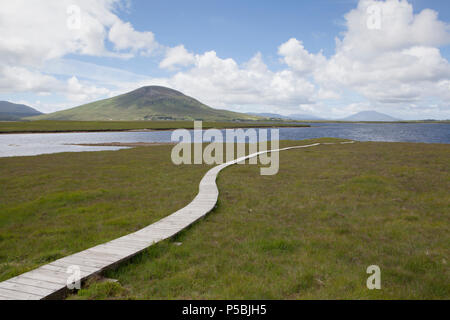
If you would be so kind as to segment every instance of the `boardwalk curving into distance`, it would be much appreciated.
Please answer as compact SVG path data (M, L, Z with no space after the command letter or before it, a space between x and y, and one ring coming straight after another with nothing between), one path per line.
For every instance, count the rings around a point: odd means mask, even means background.
M79 267L81 282L89 278L117 265L122 262L133 257L157 242L170 238L210 212L216 205L219 193L216 183L216 178L220 171L229 166L265 153L312 147L324 144L335 144L333 143L316 143L310 145L296 146L254 153L214 167L207 172L199 184L199 192L192 202L185 207L166 217L138 231L111 241L60 259L0 283L0 300L37 300L63 298L68 291L67 286L67 281L70 275L67 271L69 267L75 266ZM341 144L354 143L350 142L341 142Z

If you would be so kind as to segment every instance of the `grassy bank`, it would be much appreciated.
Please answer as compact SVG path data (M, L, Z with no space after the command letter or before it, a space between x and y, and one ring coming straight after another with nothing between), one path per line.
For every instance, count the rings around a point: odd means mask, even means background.
M22 121L20 122L0 122L0 133L32 133L55 132L85 132L108 131L149 130L165 130L185 128L188 129L193 129L194 121ZM243 128L280 127L308 127L308 125L298 123L274 122L252 121L250 122L203 122L203 128Z
M211 214L173 239L156 245L116 270L107 272L107 276L119 280L119 284L94 283L71 298L136 298L155 299L176 298L211 299L270 298L285 299L330 298L449 298L448 277L449 247L450 172L448 166L450 146L434 144L378 143L359 143L351 145L325 145L314 148L287 151L280 154L280 172L275 176L260 176L258 167L237 165L226 169L219 176L219 205ZM34 157L0 159L0 280L5 279L36 266L138 229L174 211L191 201L206 166L173 166L170 161L170 146L156 146L109 152L46 155ZM379 264L382 274L382 291L369 291L366 287L366 267ZM308 144L313 141L282 142L286 145Z
M54 260L129 233L139 229L171 213L190 202L197 192L196 186L207 169L206 166L177 167L171 163L170 154L171 146L153 146L112 152L74 153L65 153L32 157L0 158L0 281ZM177 195L170 198L169 194Z

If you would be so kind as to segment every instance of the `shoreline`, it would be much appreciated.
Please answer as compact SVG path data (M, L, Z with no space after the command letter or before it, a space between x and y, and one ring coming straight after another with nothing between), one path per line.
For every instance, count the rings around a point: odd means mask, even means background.
M203 127L203 130L212 129L224 130L227 129L257 129L280 128L310 128L319 126L323 124L396 124L450 124L450 121L419 121L379 122L351 122L335 121L337 122L329 121L308 121L307 124L277 125L270 126L266 125L253 125L240 127L228 126L218 128L214 126L208 127L210 126ZM103 133L126 132L147 132L170 131L181 129L190 130L194 130L194 128L182 128L184 127L174 128L154 128L132 129L79 129L69 130L71 129L51 130L32 130L2 131L0 130L0 135L19 134L46 134L69 133Z
M162 129L120 129L106 130L108 129L100 130L65 130L43 131L39 131L35 130L29 131L18 131L4 132L0 131L0 135L17 134L44 134L67 133L99 133L128 132L149 132L168 131L172 131L180 129L193 131L195 128L164 128ZM311 128L311 125L299 125L297 126L257 126L235 127L225 127L221 128L211 127L203 127L202 130L215 129L221 130L230 129L258 129L281 128Z
M66 145L79 146L94 147L98 147L102 146L107 147L140 147L170 145L174 145L177 143L171 142L128 142L130 143L124 142L109 142L105 143L94 143L88 144L90 143L80 144L63 144Z

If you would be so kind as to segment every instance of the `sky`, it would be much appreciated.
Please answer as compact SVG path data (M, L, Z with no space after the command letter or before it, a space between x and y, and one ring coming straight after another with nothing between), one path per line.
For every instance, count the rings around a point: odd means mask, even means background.
M450 0L318 0L314 1L190 0L16 0L2 3L0 10L0 99L29 105L45 113L61 110L128 92L146 85L163 85L183 92L212 107L242 112L266 112L284 114L306 114L338 119L360 111L373 110L403 119L450 119Z

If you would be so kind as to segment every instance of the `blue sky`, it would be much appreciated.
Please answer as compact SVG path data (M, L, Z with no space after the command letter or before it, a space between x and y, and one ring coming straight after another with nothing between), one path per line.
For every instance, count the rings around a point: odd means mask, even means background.
M294 0L272 1L244 0L196 0L192 1L178 0L160 0L156 1L140 0L132 0L127 9L117 13L123 20L132 22L136 30L143 31L150 30L154 32L158 41L170 46L175 46L181 43L194 52L216 51L219 57L231 57L239 63L247 61L259 50L267 59L267 63L280 68L276 48L283 42L293 37L302 40L306 48L311 52L323 51L327 57L335 53L335 37L345 30L343 15L358 5L358 0ZM427 8L437 10L442 21L450 21L450 1L442 0L409 0L414 6L415 13ZM157 73L161 71L155 65L149 64L147 59L136 59L132 61L122 61L119 67L138 73L146 70ZM106 65L117 66L117 60L104 61ZM446 45L445 56L449 60L450 48Z
M174 0L157 1L135 0L131 4L128 10L119 14L124 20L132 21L136 29L140 31L151 30L157 35L157 40L164 44L173 46L183 43L186 47L195 52L214 50L222 57L231 57L238 62L245 62L253 56L257 50L265 56L274 58L273 62L277 63L276 49L281 43L291 38L301 39L310 52L316 52L323 50L326 56L333 55L335 48L334 38L345 30L343 16L357 5L358 0L328 0L302 1L294 0L272 1L244 0L198 0L192 1ZM445 21L450 21L450 2L443 0L417 0L409 2L414 4L415 13L427 8L434 9L439 12L440 18Z
M267 60L267 63L275 68L281 68L276 52L279 45L283 42L293 37L302 40L309 51L316 52L323 50L326 55L332 55L335 48L334 39L342 30L342 16L358 2L353 0L315 1L284 1L282 5L275 1L234 1L205 0L191 1L174 0L158 1L135 0L130 2L129 7L117 13L125 21L131 21L136 30L141 31L151 30L156 36L157 41L169 46L184 44L186 48L194 52L216 51L219 57L230 57L239 63L243 63L253 57L256 52L261 52ZM149 63L148 57L129 60L124 60L84 57L83 61L88 61L123 69L138 73L151 73L156 76L165 74L164 70L159 69L157 63ZM72 56L77 60L81 57Z
M140 85L161 84L176 88L214 107L240 111L291 113L306 113L337 118L358 111L372 109L406 119L430 117L448 118L450 97L446 92L450 87L450 46L450 1L390 0L384 1L354 0L281 1L231 0L223 1L207 0L183 1L105 0L57 2L62 8L53 12L44 6L56 0L40 1L40 7L34 10L27 1L17 1L14 11L23 6L23 19L7 20L7 27L0 27L0 37L9 34L0 53L6 56L0 74L0 99L26 103L46 112L55 111L121 93ZM384 14L391 12L382 29L372 32L354 26L366 15L366 6L379 6ZM74 2L80 9L83 18L88 17L93 21L88 24L82 24L81 35L65 30L62 24L67 18L66 7ZM162 63L172 49L183 45L183 51L177 51L176 62L162 68ZM5 46L17 42L27 44L36 54L19 51L11 53L15 46ZM32 37L27 29L26 23L37 28L43 27L42 34ZM439 17L420 14L425 9L432 9ZM418 69L412 72L405 61L412 58L410 63ZM405 39L421 33L425 34L410 41ZM340 50L336 45L335 38L343 42ZM413 15L408 17L408 7L413 7ZM8 9L6 5L0 11L6 16ZM35 22L25 18L34 13ZM48 43L39 42L43 37L49 37ZM349 12L353 12L351 20L345 17ZM384 61L397 61L388 66ZM113 27L120 35L113 36ZM379 41L386 37L386 45ZM253 61L253 67L248 67L249 61ZM379 70L381 75L373 77Z

